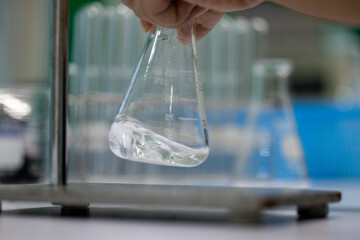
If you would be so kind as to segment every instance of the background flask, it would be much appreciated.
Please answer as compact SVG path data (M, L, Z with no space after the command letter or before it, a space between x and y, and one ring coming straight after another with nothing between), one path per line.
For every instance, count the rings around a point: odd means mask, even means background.
M198 62L195 43L195 38L191 27L192 36L190 44L184 44L185 40L180 38L176 30L156 27L149 37L134 73L129 87L109 133L109 142L110 148L115 155L125 159L141 162L173 166L190 167L199 165L206 159L209 151L205 109L203 103L202 87L199 74Z
M288 78L292 71L292 62L285 59L264 59L256 62L253 68L253 87L251 109L248 120L249 140L249 144L243 155L243 159L239 159L238 165L236 170L242 179L249 181L253 184L263 183L274 185L298 184L301 186L305 183L306 185L307 173L301 143L297 131L297 127L292 108L288 91Z

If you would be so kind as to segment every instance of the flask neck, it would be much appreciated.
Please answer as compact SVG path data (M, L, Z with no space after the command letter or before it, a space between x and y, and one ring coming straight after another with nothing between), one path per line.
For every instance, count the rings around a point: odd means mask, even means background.
M195 32L193 30L193 24L189 24L188 26L180 30L167 28L161 27L158 26L154 29L153 34L158 34L159 36L159 41L168 40L172 40L181 42L182 44L186 46L190 46L192 45L195 38L194 37Z
M289 101L288 86L288 78L292 70L292 66L291 62L287 60L277 59L272 59L268 60L260 60L254 65L253 94L256 100L273 104L277 105L284 101Z

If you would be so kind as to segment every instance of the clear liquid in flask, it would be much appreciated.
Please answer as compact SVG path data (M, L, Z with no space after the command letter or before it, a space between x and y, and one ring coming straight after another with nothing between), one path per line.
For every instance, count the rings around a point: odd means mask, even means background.
M190 167L196 166L202 163L207 158L209 151L209 146L202 146L198 148L190 147L171 140L154 132L143 125L140 122L125 115L117 115L114 122L112 125L109 136L109 143L111 151L118 157L140 162L145 162L149 163L173 166Z

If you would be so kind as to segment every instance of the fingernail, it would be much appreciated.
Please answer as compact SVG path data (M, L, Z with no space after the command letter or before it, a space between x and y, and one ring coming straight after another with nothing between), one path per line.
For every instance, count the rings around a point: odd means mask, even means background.
M144 32L146 33L152 30L153 26L152 24L146 21L142 20L140 20L141 26Z
M180 29L178 29L178 38L180 41L181 42L185 45L186 45L190 44L191 40L191 25L188 25Z

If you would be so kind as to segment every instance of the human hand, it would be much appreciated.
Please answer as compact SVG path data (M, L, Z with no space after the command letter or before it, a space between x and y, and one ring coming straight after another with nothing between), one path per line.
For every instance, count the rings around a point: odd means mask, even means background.
M124 4L134 11L134 12L140 19L141 24L144 31L147 32L151 31L154 27L156 25L169 28L174 28L178 29L178 34L181 41L186 44L186 43L190 42L191 36L191 24L196 18L196 20L193 26L195 31L194 32L197 40L198 40L205 36L216 24L220 20L224 14L224 12L214 10L201 7L183 0L176 1L166 0L123 0Z
M191 36L190 25L193 21L194 32L197 40L199 40L208 34L211 30L220 20L227 11L232 11L250 8L256 6L265 0L238 0L240 1L224 0L220 1L214 0L138 0L123 0L122 2L127 6L133 10L136 15L140 18L141 24L145 32L151 31L154 27L154 25L170 28L178 28L178 33L184 43L189 42Z
M259 5L260 4L266 0L183 0L191 4L195 4L204 8L209 8L217 10L217 11L226 12L238 11L247 9L252 8Z

